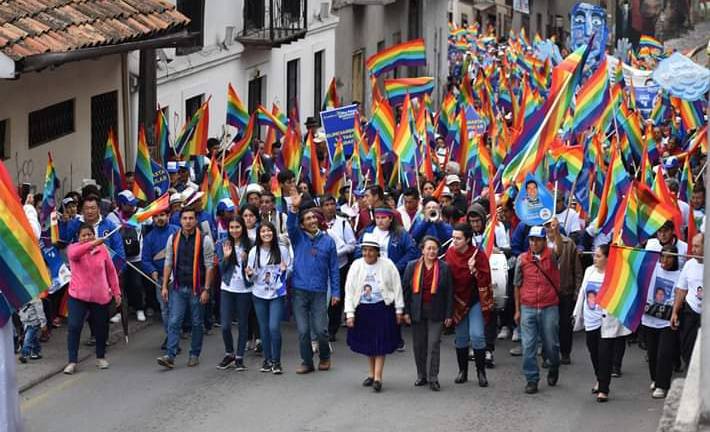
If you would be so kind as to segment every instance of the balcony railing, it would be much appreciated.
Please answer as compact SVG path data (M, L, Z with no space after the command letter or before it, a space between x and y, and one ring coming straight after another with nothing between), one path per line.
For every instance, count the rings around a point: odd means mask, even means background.
M308 9L307 0L245 0L243 9L244 25L237 38L242 44L247 45L268 48L274 48L292 42L305 36L307 29L307 14Z

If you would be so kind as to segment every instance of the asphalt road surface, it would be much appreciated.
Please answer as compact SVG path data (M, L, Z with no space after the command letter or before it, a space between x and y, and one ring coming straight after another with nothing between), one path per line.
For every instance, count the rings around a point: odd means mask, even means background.
M253 353L246 355L247 372L221 371L214 368L224 353L219 329L205 338L201 363L197 368L186 368L187 355L178 355L175 370L165 371L156 364L163 328L155 324L131 338L130 345L112 346L107 356L111 369L100 371L95 368L93 359L80 364L74 376L58 375L22 394L22 408L26 432L105 431L374 431L576 431L654 431L661 414L664 402L650 399L648 374L642 351L634 344L627 349L621 378L613 379L610 403L598 404L590 392L594 379L583 336L578 333L574 347L571 366L562 366L559 385L553 389L546 385L543 372L539 394L525 396L520 357L512 357L507 353L514 343L507 341L498 344L495 369L488 371L490 387L480 389L475 381L460 385L452 383L457 371L452 336L445 336L442 343L441 392L435 393L424 387L412 386L416 377L409 332L405 331L406 351L388 356L385 367L382 394L360 385L367 373L367 358L352 353L345 343L345 329L337 336L332 370L301 376L294 372L299 364L296 333L293 324L284 324L283 376L259 373L262 358Z

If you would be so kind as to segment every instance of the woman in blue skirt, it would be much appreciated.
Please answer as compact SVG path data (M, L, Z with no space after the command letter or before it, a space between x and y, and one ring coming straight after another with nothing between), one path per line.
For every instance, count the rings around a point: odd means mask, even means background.
M362 257L354 261L348 272L345 288L344 307L348 329L347 342L352 351L369 357L369 373L362 386L371 386L376 393L382 390L382 375L386 355L395 352L401 339L399 326L402 321L404 306L400 276L396 266L388 259L380 259L380 244L372 233L366 233L361 241Z

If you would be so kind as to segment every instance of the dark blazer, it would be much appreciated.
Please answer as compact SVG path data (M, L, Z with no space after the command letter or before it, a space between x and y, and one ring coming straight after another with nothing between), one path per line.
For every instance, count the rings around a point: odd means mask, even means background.
M453 291L451 274L446 263L442 260L439 260L440 273L439 284L437 291L432 297L431 302L431 314L428 318L432 321L442 321L452 317L453 311ZM412 321L417 322L421 321L422 300L422 296L421 292L417 294L413 293L412 283L415 266L419 259L409 262L405 270L402 284L405 308L405 314L409 314Z

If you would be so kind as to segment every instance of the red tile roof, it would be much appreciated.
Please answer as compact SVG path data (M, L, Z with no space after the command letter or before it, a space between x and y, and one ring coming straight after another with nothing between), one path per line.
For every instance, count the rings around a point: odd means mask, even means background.
M129 41L145 39L185 28L190 20L176 10L174 5L164 0L0 0L0 51L15 61L31 56L51 52L64 52L89 47L111 45Z

